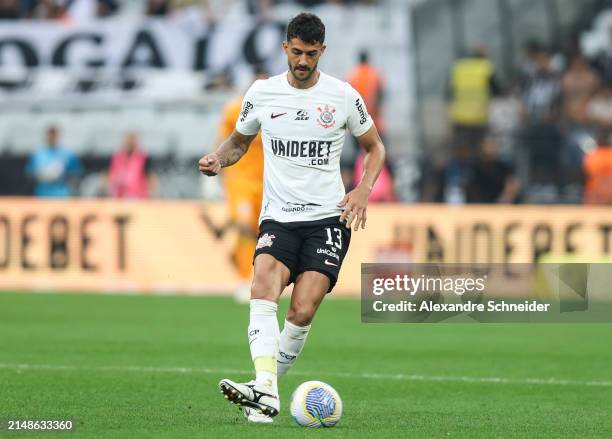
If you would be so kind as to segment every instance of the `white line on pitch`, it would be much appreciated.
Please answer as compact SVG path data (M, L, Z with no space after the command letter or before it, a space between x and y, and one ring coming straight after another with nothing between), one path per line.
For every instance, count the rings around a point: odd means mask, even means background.
M477 383L504 384L551 385L566 385L585 386L612 387L612 381L606 380L573 380L553 378L518 378L496 377L421 375L405 374L363 373L333 372L307 372L291 371L289 375L302 376L312 376L313 374L330 377L382 380L437 382L454 382ZM75 371L79 370L98 371L116 371L148 373L209 374L230 374L249 375L254 373L250 370L223 369L188 367L162 367L140 366L82 366L60 365L30 364L12 364L0 363L0 369L10 369L19 371L26 370L60 370Z

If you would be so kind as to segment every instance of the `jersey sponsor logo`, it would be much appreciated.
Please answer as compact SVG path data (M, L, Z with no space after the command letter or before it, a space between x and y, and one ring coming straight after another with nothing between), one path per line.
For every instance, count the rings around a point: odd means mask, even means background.
M335 259L339 261L340 258L338 254L329 250L329 249L322 248L318 248L317 250L317 254L323 254L327 256Z
M287 114L286 112L282 113L276 113L278 114L271 113L271 119L273 119L283 116Z
M273 240L275 237L275 235L264 233L258 240L256 247L256 249L260 249L266 247L271 247L273 244Z
M337 110L332 106L328 104L324 104L323 108L317 107L318 112L319 110L319 117L316 121L324 128L332 128L335 124L334 114Z
M356 98L355 105L358 112L360 116L360 122L359 120L360 125L361 125L365 124L367 120L367 116L363 105L360 98Z
M303 158L310 159L308 164L312 166L323 165L329 164L329 158L332 142L320 140L319 141L309 140L304 141L284 140L272 137L271 142L272 151L275 156L293 158Z
M309 115L307 111L305 110L298 110L297 113L297 115L295 119L297 121L304 121L309 120Z
M249 101L245 101L241 115L240 122L244 122L250 111L254 107L253 104Z
M330 260L325 259L324 263L327 265L329 265L333 266L338 267L338 264L328 261Z
M314 210L314 207L321 207L321 205L314 203L302 203L290 202L286 202L286 206L282 206L281 210L288 213L305 212L309 212Z

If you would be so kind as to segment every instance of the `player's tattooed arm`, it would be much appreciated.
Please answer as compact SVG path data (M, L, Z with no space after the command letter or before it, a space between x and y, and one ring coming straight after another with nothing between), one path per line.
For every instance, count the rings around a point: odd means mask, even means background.
M244 135L234 130L230 136L213 152L202 157L199 161L199 171L208 176L215 176L220 172L221 168L233 165L247 152L250 144L256 135Z
M357 231L360 225L363 230L366 226L368 197L382 169L385 159L385 148L375 126L373 126L365 133L357 138L358 143L363 147L366 152L364 163L364 170L360 182L355 189L345 195L338 206L345 208L340 218L341 223L346 221L346 227L349 228L354 224L354 230Z
M244 135L235 130L234 130L230 136L219 147L216 152L219 158L222 167L230 166L236 163L247 151L250 144L256 135Z

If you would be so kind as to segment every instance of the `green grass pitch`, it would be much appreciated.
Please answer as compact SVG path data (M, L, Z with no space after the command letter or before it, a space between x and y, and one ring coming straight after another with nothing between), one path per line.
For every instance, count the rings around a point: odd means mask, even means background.
M237 438L244 437L281 438L307 437L344 438L392 437L511 438L612 437L612 325L495 324L361 324L358 300L327 299L319 311L305 349L292 372L280 382L281 412L272 425L250 425L216 390L219 378L250 379L251 365L246 334L249 307L236 305L229 298L1 293L0 298L0 419L73 419L77 424L74 433L5 433L5 437L168 438ZM344 402L344 415L337 427L330 429L304 429L295 424L288 411L290 393L301 382L313 379L325 380L338 390Z

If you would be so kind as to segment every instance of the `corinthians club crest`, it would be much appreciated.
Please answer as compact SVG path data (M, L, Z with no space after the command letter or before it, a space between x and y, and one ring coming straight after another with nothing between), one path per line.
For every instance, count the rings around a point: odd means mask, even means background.
M256 247L256 249L260 249L266 247L271 247L273 244L273 240L275 237L275 235L266 233L259 237Z
M317 107L319 114L317 121L323 128L329 128L335 125L334 113L337 112L335 108L328 104L325 104L323 108Z

